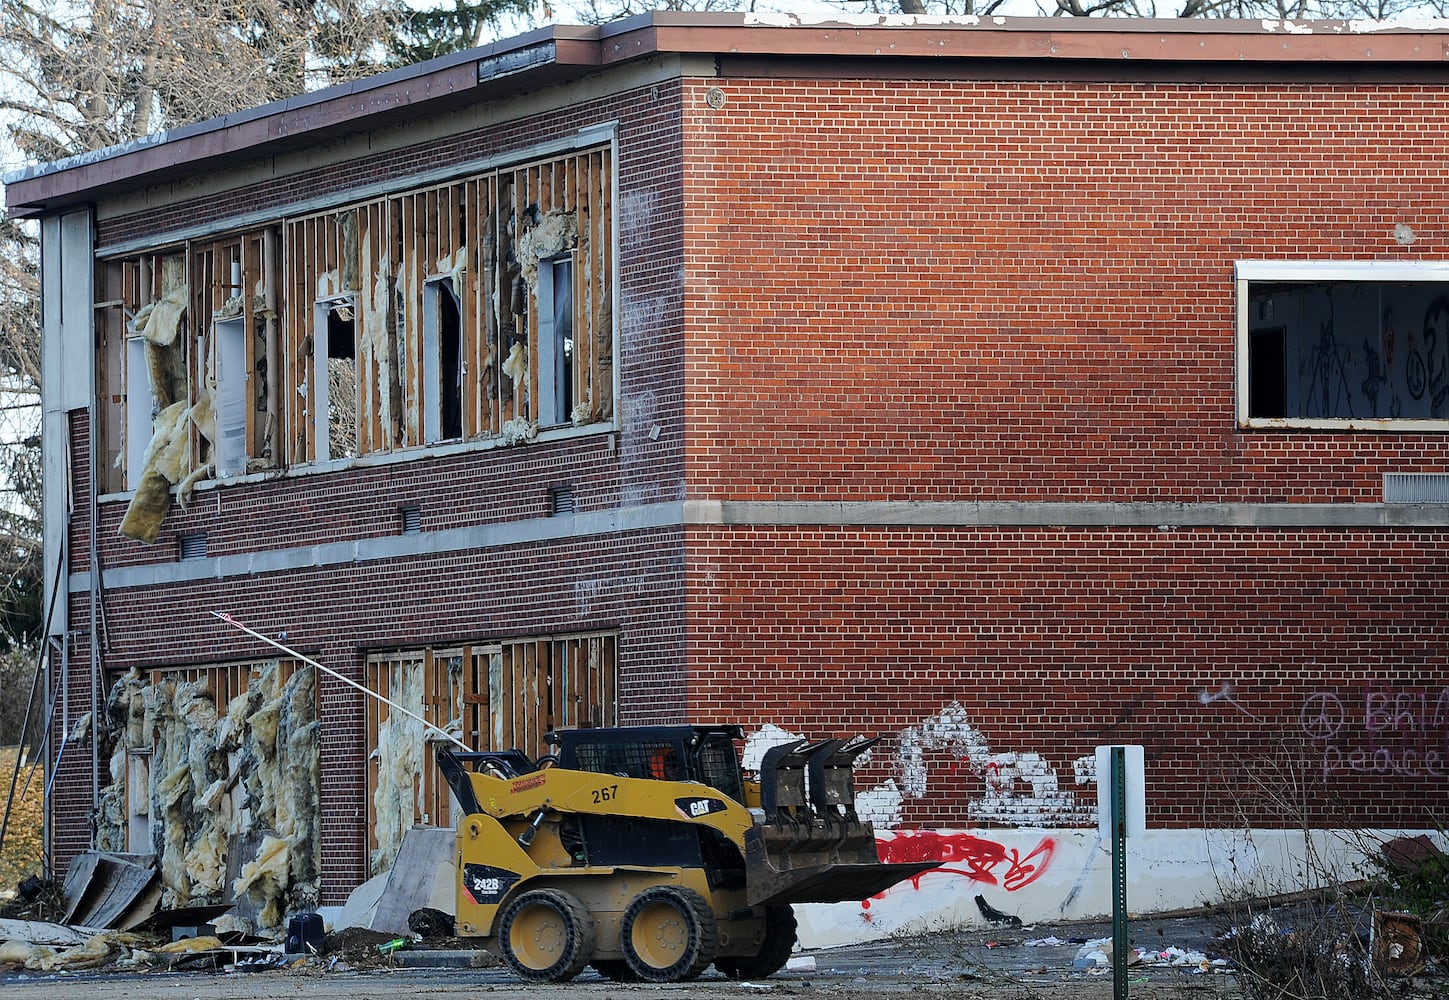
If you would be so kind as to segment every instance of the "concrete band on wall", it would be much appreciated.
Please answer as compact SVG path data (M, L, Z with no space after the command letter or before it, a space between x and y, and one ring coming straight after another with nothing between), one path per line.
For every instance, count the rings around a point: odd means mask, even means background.
M1449 526L1449 504L1245 504L937 502L889 501L837 502L685 501L422 533L253 552L218 558L117 568L105 571L104 586L111 590L457 552L675 526L886 526L919 527L984 526L1141 527L1167 531L1198 526L1271 530L1309 528L1350 530L1439 528ZM89 572L71 574L69 592L82 594L90 589Z

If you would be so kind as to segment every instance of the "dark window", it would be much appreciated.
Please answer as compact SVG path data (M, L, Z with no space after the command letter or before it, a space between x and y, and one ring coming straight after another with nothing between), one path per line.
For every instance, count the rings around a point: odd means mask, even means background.
M1449 283L1434 282L1346 281L1248 281L1246 308L1248 418L1252 419L1351 420L1424 420L1449 418Z

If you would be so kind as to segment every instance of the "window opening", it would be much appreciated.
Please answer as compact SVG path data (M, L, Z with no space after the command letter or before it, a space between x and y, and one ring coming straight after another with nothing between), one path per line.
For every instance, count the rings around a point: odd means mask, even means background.
M470 646L377 653L367 657L367 687L394 703L447 730L476 749L519 749L533 758L549 752L546 735L551 730L617 725L617 634L602 632L512 639ZM365 724L367 736L370 871L374 874L389 868L405 832L416 824L449 826L457 816L456 807L434 761L433 747L443 739L382 701L367 699Z
M460 438L463 434L462 419L462 320L457 292L450 277L426 282L423 319L424 405L425 442L429 443Z
M315 369L319 381L314 396L318 412L313 417L317 433L317 459L321 461L358 457L357 348L354 300L350 297L318 303Z
M1449 266L1440 264L1318 263L1239 262L1239 421L1245 425L1351 427L1357 422L1412 424L1449 421Z

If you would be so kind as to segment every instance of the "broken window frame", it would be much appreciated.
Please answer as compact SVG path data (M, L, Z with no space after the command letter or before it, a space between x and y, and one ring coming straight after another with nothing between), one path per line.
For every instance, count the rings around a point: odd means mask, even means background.
M434 444L461 439L463 435L463 407L467 366L464 359L462 303L451 276L441 275L428 278L423 289L422 378L423 444ZM452 317L454 322L444 323L446 317Z
M317 301L314 305L312 331L313 358L312 431L315 436L315 460L320 463L358 458L361 453L360 432L360 392L357 309L356 296L349 293Z
M1363 431L1449 431L1449 262L1238 261L1236 265L1236 422L1243 429L1310 429ZM1373 317L1368 328L1349 315L1345 333L1334 329L1336 306L1377 289L1378 298L1370 307ZM1393 303L1382 298L1399 286L1443 286L1423 289L1408 321L1393 316ZM1301 325L1283 308L1296 294L1302 302L1321 293L1328 306ZM1399 388L1415 399L1430 397L1430 413L1406 417L1393 415L1404 400ZM1390 393L1387 404L1379 402L1380 393Z

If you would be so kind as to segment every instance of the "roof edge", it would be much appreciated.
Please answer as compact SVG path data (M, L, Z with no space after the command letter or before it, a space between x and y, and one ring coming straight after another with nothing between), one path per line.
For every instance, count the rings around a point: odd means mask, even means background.
M180 170L201 171L225 158L256 157L507 92L514 80L537 86L575 79L595 69L665 53L757 56L786 62L799 57L1064 62L1078 65L1140 63L1305 64L1351 66L1449 63L1449 18L1377 21L1237 21L1208 19L1046 18L898 15L840 15L814 20L791 14L652 12L598 26L552 25L462 52L57 161L21 168L5 176L7 203L14 218L36 217L123 187L134 189Z

